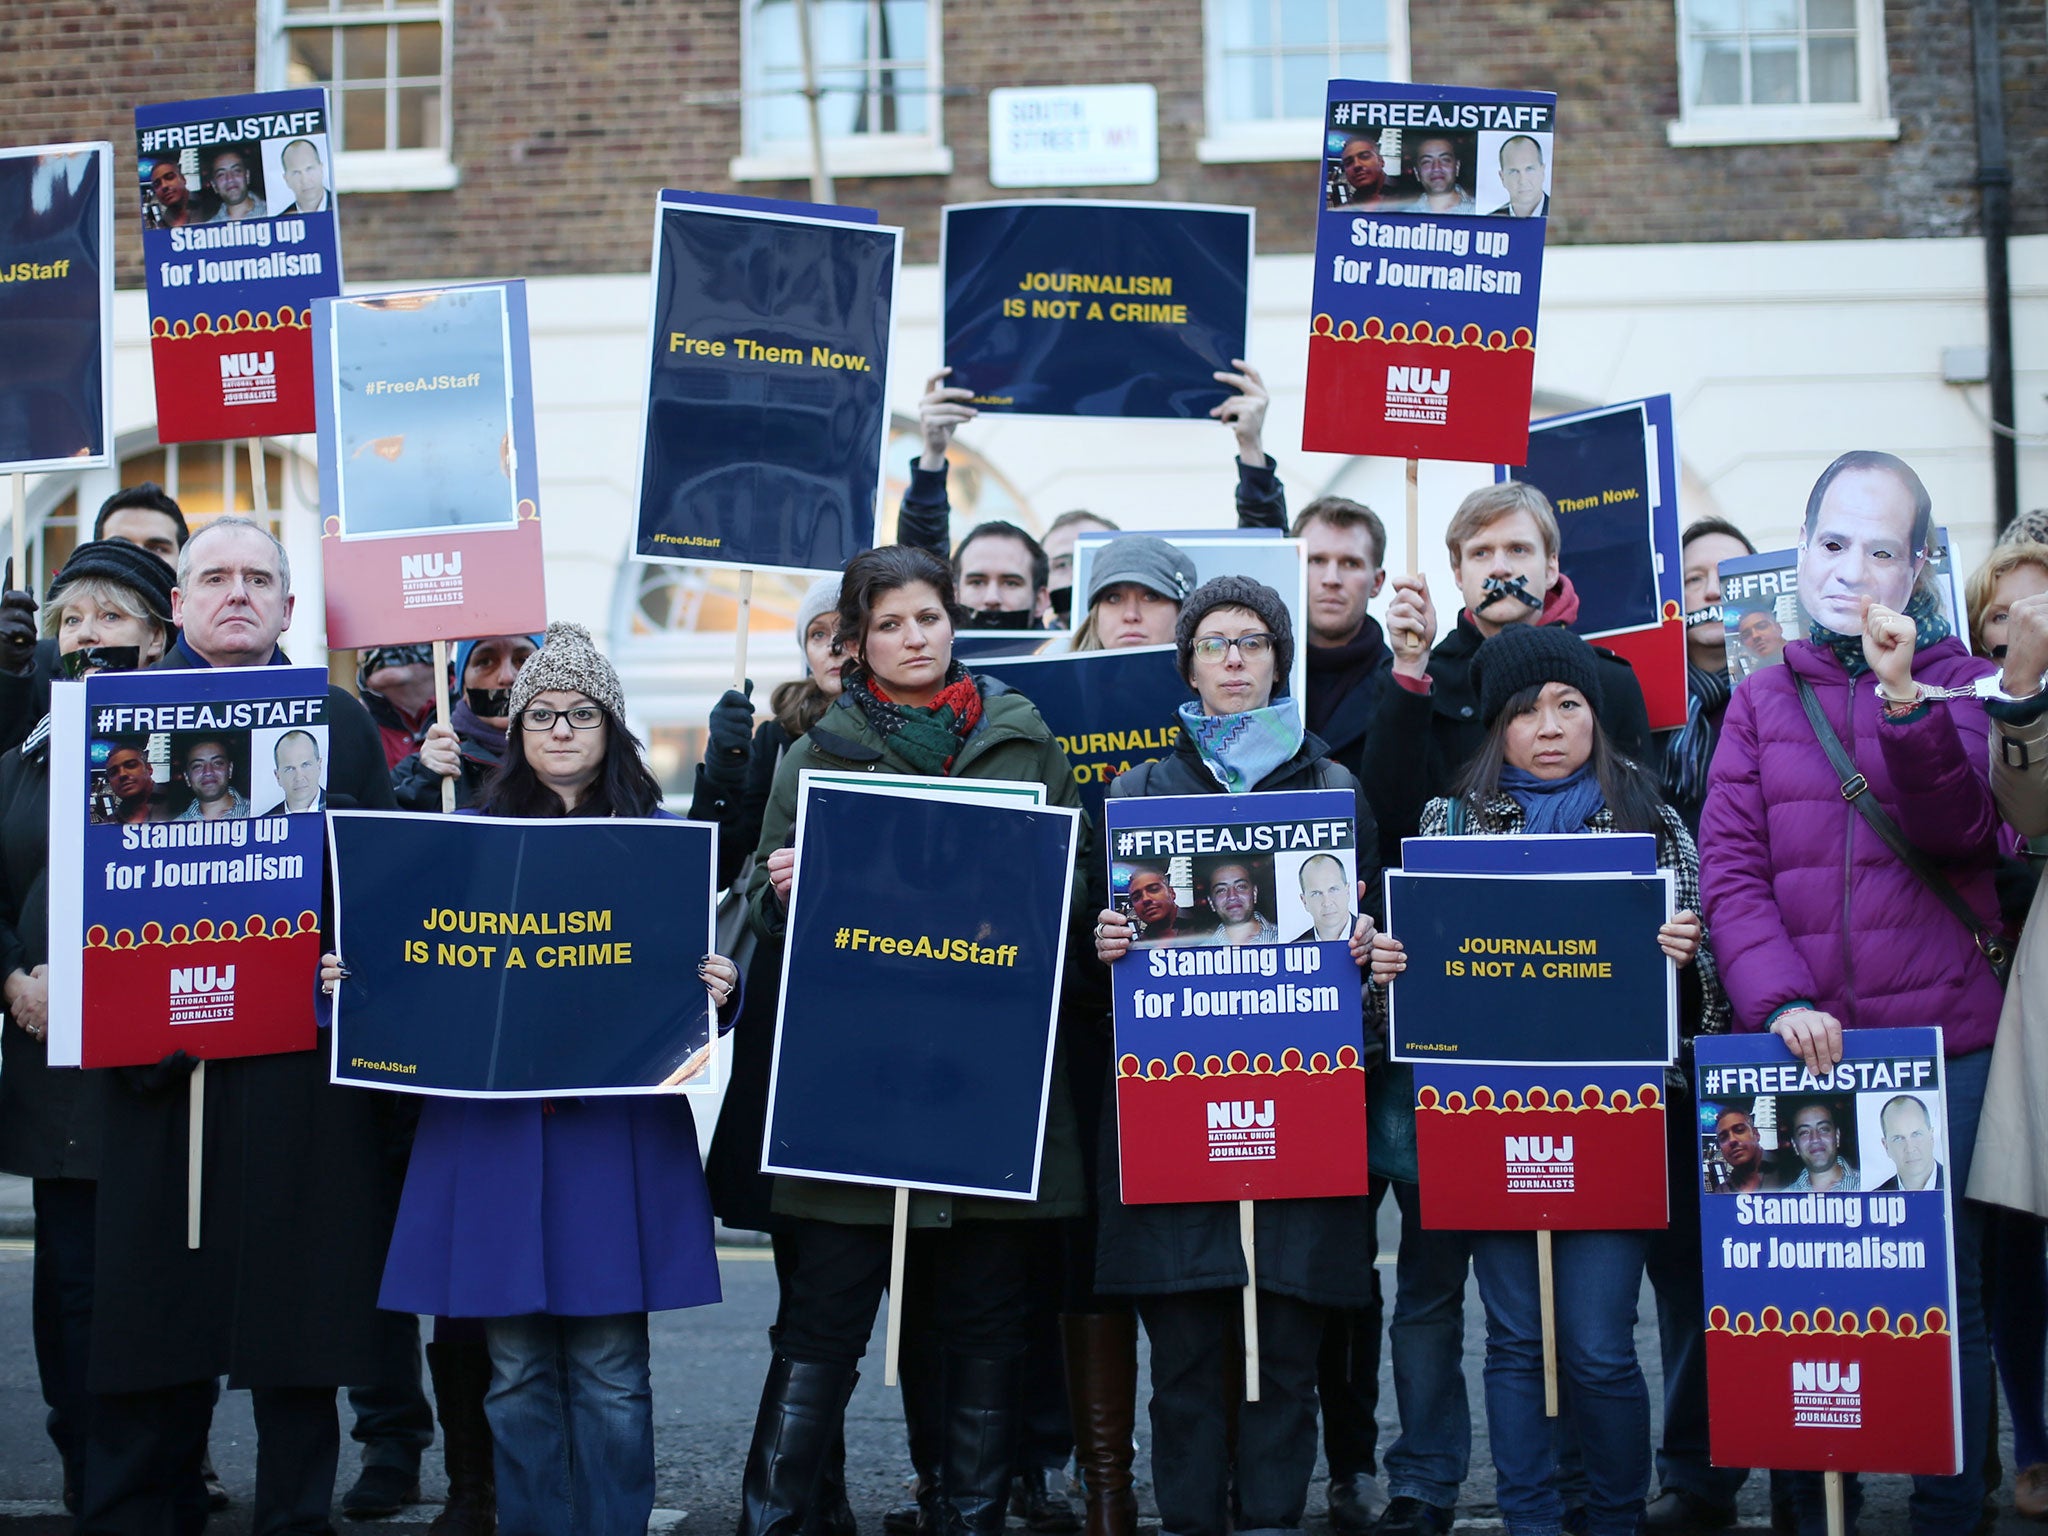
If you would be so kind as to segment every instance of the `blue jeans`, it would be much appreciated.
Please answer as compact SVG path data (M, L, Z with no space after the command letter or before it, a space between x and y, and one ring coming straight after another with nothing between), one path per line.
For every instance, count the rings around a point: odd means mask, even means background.
M1396 1288L1389 1338L1401 1433L1383 1458L1389 1497L1412 1497L1439 1508L1454 1508L1470 1462L1470 1415L1464 1371L1464 1292L1472 1255L1473 1233L1423 1229L1417 1185L1396 1181L1391 1184L1401 1215L1401 1233L1396 1265Z
M1556 1232L1553 1259L1558 1363L1561 1389L1568 1388L1583 1467L1588 1525L1595 1536L1634 1536L1643 1514L1650 1476L1649 1393L1635 1354L1633 1338L1648 1232ZM1528 1233L1471 1233L1473 1262L1487 1316L1488 1341L1484 1377L1489 1429L1497 1477L1497 1499L1510 1536L1559 1536L1564 1509L1556 1484L1558 1431L1544 1410L1542 1334L1535 1236Z
M645 1313L592 1317L561 1317L537 1314L485 1321L493 1374L484 1405L494 1440L499 1530L502 1536L643 1536L653 1507L655 1470L647 1318Z
M1988 1047L1965 1056L1949 1058L1944 1066L1950 1161L1946 1174L1952 1202L1963 1451L1961 1471L1953 1476L1916 1476L1908 1507L1911 1536L1971 1536L1981 1517L1985 1496L1983 1471L1989 1433L1992 1389L1991 1364L1982 1291L1982 1255L1985 1208L1964 1199L1992 1054ZM1822 1475L1810 1472L1793 1474L1793 1492L1800 1536L1823 1536L1826 1529ZM1856 1475L1845 1476L1845 1520L1852 1529L1862 1501Z

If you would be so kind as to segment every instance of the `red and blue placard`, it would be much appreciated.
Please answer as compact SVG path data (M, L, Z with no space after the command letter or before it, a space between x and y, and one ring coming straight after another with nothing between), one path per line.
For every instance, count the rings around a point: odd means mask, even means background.
M1960 1470L1962 1442L1942 1031L1931 1028L1844 1030L1841 1063L1817 1079L1771 1034L1700 1038L1696 1041L1702 1226L1711 1460L1721 1466L1947 1475Z
M159 441L167 443L311 432L316 426L311 328L314 303L342 290L328 107L323 87L137 107L137 194L142 223Z

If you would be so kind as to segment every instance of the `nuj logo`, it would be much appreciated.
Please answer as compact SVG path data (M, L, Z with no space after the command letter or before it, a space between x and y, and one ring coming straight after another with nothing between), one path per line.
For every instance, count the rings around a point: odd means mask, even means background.
M1510 1192L1569 1193L1575 1188L1574 1137L1567 1135L1562 1137L1526 1135L1504 1137L1506 1187Z
M401 555L401 579L407 581L459 576L462 571L462 553L458 551L451 554L437 552Z
M1268 1100L1261 1105L1256 1101L1211 1101L1207 1107L1208 1125L1210 1129L1245 1129L1253 1127L1272 1127L1275 1119L1274 1101Z
M222 380L249 378L274 375L275 370L274 352L223 353L219 359Z
M1858 1394L1860 1388L1860 1362L1851 1362L1846 1366L1836 1361L1795 1361L1792 1365L1793 1391Z
M1451 386L1451 371L1447 368L1418 367L1410 365L1388 365L1385 401L1385 419L1389 422L1405 422L1440 425L1448 421L1448 399Z
M190 994L233 993L236 967L232 964L223 967L210 966L174 968L170 973L170 990L173 997Z
M1794 1427L1859 1428L1861 1422L1860 1363L1825 1360L1793 1361L1791 1365L1792 1416Z
M229 964L225 966L181 967L170 970L169 1023L184 1024L226 1021L234 1017L236 966Z
M1277 1155L1276 1107L1273 1099L1263 1101L1245 1100L1208 1101L1206 1108L1209 1161L1273 1160Z
M1547 1164L1555 1162L1569 1164L1573 1161L1574 1138L1568 1135L1557 1138L1546 1136L1510 1136L1505 1139L1506 1160L1510 1164Z
M1451 382L1450 370L1446 368L1423 368L1404 365L1390 365L1387 370L1387 390L1389 395L1402 394L1447 396Z

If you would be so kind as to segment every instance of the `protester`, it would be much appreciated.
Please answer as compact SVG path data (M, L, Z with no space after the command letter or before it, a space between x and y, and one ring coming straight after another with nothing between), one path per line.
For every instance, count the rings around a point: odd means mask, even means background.
M1656 836L1659 868L1673 872L1677 911L1658 931L1659 946L1680 969L1682 1034L1726 1031L1729 1021L1711 955L1701 948L1697 853L1683 822L1659 797L1651 775L1613 750L1598 719L1604 670L1594 649L1564 629L1517 624L1486 640L1472 658L1486 742L1462 775L1454 797L1433 799L1423 814L1421 836L1639 832ZM1635 1536L1644 1514L1650 1469L1649 1402L1632 1338L1649 1234L1642 1231L1569 1231L1554 1234L1557 1358L1561 1393L1569 1396L1585 1486L1584 1529L1596 1536ZM1470 1234L1473 1262L1487 1316L1486 1405L1499 1505L1509 1532L1577 1530L1559 1495L1557 1442L1544 1408L1544 1335L1533 1233L1488 1231ZM1389 983L1405 969L1405 952L1397 934L1382 934L1373 945L1373 979Z
M2048 592L2048 544L2017 541L1999 543L1988 559L1969 576L1964 590L1970 644L1975 656L2002 662L2006 659L2012 613L2020 601Z
M1075 566L1074 551L1078 538L1085 533L1122 531L1116 523L1084 509L1073 509L1058 515L1048 526L1040 541L1048 556L1048 591L1053 620L1061 628L1071 627Z
M642 1532L653 1509L655 1476L647 1314L720 1300L711 1217L688 1099L653 1092L583 1099L519 1100L429 1099L423 1108L379 1300L389 1310L483 1320L492 1371L486 1406L494 1446L497 1529L505 1536ZM508 745L470 814L517 818L662 817L661 792L624 720L624 699L616 673L581 626L556 622L520 670L507 704ZM724 1022L738 1002L738 969L723 956L705 955L696 968ZM323 988L331 994L347 975L337 955L323 956Z
M1153 1479L1163 1530L1182 1536L1225 1536L1226 1531L1299 1530L1316 1453L1317 1361L1329 1309L1364 1306L1372 1269L1371 1214L1365 1197L1259 1201L1255 1213L1260 1386L1258 1401L1235 1402L1241 1386L1232 1380L1246 1270L1235 1205L1221 1202L1129 1206L1119 1196L1114 1150L1104 1148L1101 1179L1097 1289L1134 1297L1151 1344ZM1174 755L1136 765L1110 783L1113 798L1334 789L1353 794L1362 891L1378 887L1372 812L1353 779L1303 726L1298 702L1284 693L1295 644L1287 608L1273 589L1237 576L1209 580L1183 604L1176 633L1180 671L1197 697L1180 707ZM1106 964L1124 957L1136 934L1129 916L1107 907L1097 917L1096 954ZM1363 965L1373 934L1372 918L1360 915L1350 933L1351 953Z
M997 682L974 677L951 655L957 607L948 566L928 549L899 544L858 554L843 573L837 634L848 658L842 695L781 760L763 826L751 896L757 929L766 944L782 943L796 854L790 845L802 773L808 767L1041 783L1050 805L1079 806L1078 793L1065 754L1029 702ZM1033 1203L917 1192L910 1196L910 1259L929 1267L910 1292L928 1312L942 1362L937 1512L945 1530L1001 1531L1008 1501L1020 1355L1027 1345L1028 1269L1035 1225L1083 1210L1078 1154L1063 1064L1055 1055L1038 1198ZM886 1189L778 1176L772 1201L796 1245L743 1482L740 1536L792 1536L815 1508L819 1474L831 1453L889 1269L892 1198ZM1003 877L1002 871L962 870L963 886ZM1094 866L1085 846L1075 879Z
M392 770L419 748L435 715L437 698L433 667L433 646L425 643L368 647L358 655L357 681L362 700L378 727L387 765Z
M192 1060L179 1051L154 1066L103 1071L103 1133L98 1194L90 1382L94 1397L87 1442L82 1520L87 1531L196 1529L205 1504L199 1472L218 1378L252 1391L257 1439L255 1530L322 1529L330 1517L339 1433L335 1388L375 1380L383 1334L375 1298L396 1192L394 1096L330 1084L326 1040L310 1050L210 1062L203 1125L201 1246L186 1246L186 1145ZM222 515L194 534L182 549L171 617L184 627L158 668L258 668L287 662L277 643L292 617L289 561L271 533L247 518ZM374 726L356 699L331 685L327 694L330 804L390 809L393 801Z
M1196 568L1185 552L1164 539L1142 534L1124 534L1095 551L1082 608L1086 615L1069 639L1050 641L1040 654L1092 651L1171 643L1181 604L1196 587Z
M1729 674L1725 627L1722 615L1721 562L1756 552L1750 541L1735 525L1719 517L1697 519L1685 529L1681 542L1686 629L1687 723L1665 737L1662 755L1662 785L1665 798L1681 815L1696 837L1706 792L1707 773L1735 679Z
M506 752L510 691L521 667L543 642L540 634L491 636L458 642L453 659L462 692L450 711L450 726L428 723L417 750L399 760L392 771L394 794L401 809L432 813L442 809L441 786L444 780L455 779L457 808L476 804L484 781Z
M30 1179L35 1220L31 1315L47 1428L63 1465L63 1506L75 1516L79 1511L91 1401L88 1382L94 1279L94 1218L100 1137L97 1084L80 1072L52 1069L47 1062L49 727L45 716L22 745L0 757L0 956L8 1023L0 1040L0 1171ZM171 639L171 571L131 543L98 541L79 546L50 585L44 621L67 664L128 671L158 661Z
M1782 665L1747 677L1727 709L1702 820L1702 890L1738 1029L1773 1032L1816 1074L1840 1059L1842 1030L1941 1022L1944 1033L1949 1144L1955 1188L1966 1188L2003 988L1994 965L1999 816L1988 781L1987 717L1969 685L1990 669L1952 637L1927 573L1932 502L1915 471L1890 453L1844 453L1819 476L1807 500L1797 579L1812 638L1789 642ZM1958 1476L1916 1478L1911 1507L1916 1530L1961 1533L1974 1529L1981 1505L1991 1383L1980 1282L1981 1211L1964 1201L1953 1208L1964 1459ZM1795 1476L1799 1529L1816 1536L1824 1525L1819 1475ZM1868 814L1876 810L1914 852L1925 873L1890 852ZM1841 770L1831 761L1830 735L1846 760ZM1861 1498L1850 1482L1850 1519Z

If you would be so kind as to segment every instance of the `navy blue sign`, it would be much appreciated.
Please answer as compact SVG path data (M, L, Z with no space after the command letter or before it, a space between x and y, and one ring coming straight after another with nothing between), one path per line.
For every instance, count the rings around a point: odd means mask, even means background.
M807 788L798 822L798 853L762 1168L766 1171L838 1180L1030 1199L1036 1190L1078 826L1076 811L814 784Z
M709 998L695 968L712 946L714 827L675 820L513 820L477 817L431 818L379 812L337 812L330 818L340 904L338 945L352 971L335 1008L333 1081L414 1092L469 1097L527 1097L645 1092L661 1087L709 1090L714 1079Z
M943 353L952 386L969 388L982 412L1081 416L1202 418L1231 394L1211 376L1246 355L1254 213L1245 208L1056 200L963 205L943 209Z
M656 220L654 318L635 553L646 560L713 562L759 568L830 571L872 544L887 415L885 389L900 232L822 208L805 218L663 194Z
M1650 461L1651 445L1647 419L1639 402L1532 428L1526 464L1507 473L1544 491L1557 511L1561 537L1560 563L1580 596L1580 611L1573 629L1586 635L1656 625L1661 619L1657 550L1653 538L1652 510L1655 487ZM1670 553L1674 584L1679 578L1676 547Z
M1110 781L1136 763L1171 754L1180 734L1177 706L1189 696L1170 646L1074 653L1040 658L981 659L970 663L977 674L997 678L1031 699L1066 753L1088 814L1099 820Z
M1397 1060L1415 1062L1628 1064L1669 1062L1676 1053L1675 971L1657 943L1658 928L1672 913L1669 875L1438 875L1389 870L1387 874L1387 930L1406 947L1407 969L1389 988L1390 1054Z
M111 145L71 144L0 152L0 470L23 472L106 463L111 409Z

